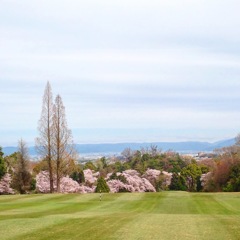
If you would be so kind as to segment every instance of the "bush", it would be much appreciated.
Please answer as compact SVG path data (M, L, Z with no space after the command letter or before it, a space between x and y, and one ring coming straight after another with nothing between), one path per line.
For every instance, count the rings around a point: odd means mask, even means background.
M95 191L96 193L105 192L107 193L111 191L110 190L104 178L103 177L99 177L101 178L98 178L96 190Z
M71 178L75 181L76 181L80 184L85 182L85 179L83 170L79 170L81 171L75 171L70 175L70 179Z

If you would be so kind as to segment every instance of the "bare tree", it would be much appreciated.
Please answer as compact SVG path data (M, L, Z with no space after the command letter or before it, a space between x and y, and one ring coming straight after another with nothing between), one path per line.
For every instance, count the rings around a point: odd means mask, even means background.
M122 151L121 155L128 161L130 161L132 158L134 154L134 151L130 148L126 148Z
M65 108L63 104L62 99L60 95L57 95L54 106L53 111L53 129L54 135L53 140L54 148L54 155L56 163L56 168L57 192L60 192L60 179L66 174L68 166L74 157L74 150L72 137L71 130L68 129L65 112Z
M13 187L17 190L22 194L23 194L30 190L31 188L31 180L32 178L29 169L29 158L28 149L26 143L21 139L18 144L17 161L16 170L15 168L13 179Z
M153 144L151 144L150 149L150 153L152 156L156 156L159 152L158 150L158 146Z
M51 194L54 190L53 181L53 166L52 168L53 162L52 164L53 159L52 155L53 151L53 145L52 141L53 137L53 105L52 92L51 87L49 82L47 82L47 83L43 97L42 110L41 115L38 126L39 136L36 140L36 147L38 152L43 158L47 160L48 164L49 175L50 181L50 190Z

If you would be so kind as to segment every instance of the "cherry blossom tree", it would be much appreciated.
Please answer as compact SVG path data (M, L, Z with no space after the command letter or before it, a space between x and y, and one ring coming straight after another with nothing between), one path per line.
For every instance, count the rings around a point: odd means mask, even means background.
M95 188L97 187L93 186L92 188L84 185L81 185L80 188L79 193L91 193L95 192Z
M96 186L93 185L96 181L97 179L94 175L94 174L91 170L89 171L84 170L86 173L86 178L88 178L88 181L92 184L92 187L87 186L82 184L81 186L79 183L68 176L62 177L60 180L59 192L64 193L91 193L95 191ZM49 175L49 171L41 171L36 177L36 189L38 192L45 193L50 193ZM54 191L57 189L57 185L56 176L53 176L53 187Z
M75 181L71 178L67 176L68 177L64 177L60 179L60 192L63 193L77 193L81 191L80 186L77 181Z
M52 190L56 189L56 179L55 182L53 178L53 184L50 191L50 183L49 172L47 171L41 171L40 173L36 175L36 191L39 192L44 193L48 193L52 192Z
M161 173L161 172L160 170L152 169L146 169L148 170L144 173L146 174L143 174L143 177L147 179L154 185L156 181L159 177Z
M153 186L155 186L155 187L158 191L159 189L164 190L168 189L169 185L170 187L172 177L172 173L169 173L165 171L162 171L154 169L147 169L147 170L143 176L145 178L150 181Z
M110 192L114 193L121 192L134 192L134 188L130 185L125 184L119 180L114 179L112 180L107 181L107 183L110 189Z
M156 191L152 184L145 178L141 178L139 173L135 170L126 170L125 172L115 174L118 176L124 176L125 180L126 178L126 183L124 183L117 179L107 181L107 183L109 187L111 192L118 192L122 191L133 192L154 192Z
M70 177L66 176L67 177L62 177L60 180L60 185L59 192L64 193L76 193L81 191L80 185ZM36 177L36 189L38 192L45 193L50 193L49 174L49 172L47 171L41 171ZM53 176L53 189L56 190L57 188L56 182L57 184L56 178L57 177Z
M83 169L85 179L85 183L89 186L92 186L95 182L96 184L96 182L98 178L99 174L98 172L94 173L94 171L90 169L85 169L84 171Z
M7 173L1 178L0 183L0 194L14 194L14 191L10 186L12 179L10 174Z

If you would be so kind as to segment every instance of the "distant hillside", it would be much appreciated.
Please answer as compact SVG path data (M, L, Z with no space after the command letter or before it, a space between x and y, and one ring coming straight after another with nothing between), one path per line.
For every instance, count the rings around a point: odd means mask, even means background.
M201 152L208 151L206 152L212 151L215 149L230 146L234 144L236 140L232 139L227 139L229 140L225 140L213 143L203 142L190 142L192 141L185 142L164 142L142 143L127 143L105 144L77 144L76 146L79 153L96 153L117 152L121 152L126 148L130 148L133 150L137 150L143 148L149 147L152 145L157 145L159 150L160 149L163 151L172 150L178 152Z
M110 153L120 153L126 148L130 148L133 150L137 150L143 148L149 147L152 145L157 145L159 150L160 149L163 151L171 150L182 153L186 153L209 152L215 149L230 146L235 143L235 139L227 139L229 140L224 140L213 143L192 141L184 142L164 142L142 143L120 143L110 144L112 143L104 144L76 144L77 151L81 154ZM5 156L17 151L17 147L4 147L3 150ZM34 147L30 147L29 152L31 156L37 155Z
M9 155L17 151L19 149L16 147L8 146L10 147L4 147L2 148L4 153L4 157L5 156ZM32 146L28 148L29 152L30 155L33 156L37 155L35 148L36 147L32 147Z

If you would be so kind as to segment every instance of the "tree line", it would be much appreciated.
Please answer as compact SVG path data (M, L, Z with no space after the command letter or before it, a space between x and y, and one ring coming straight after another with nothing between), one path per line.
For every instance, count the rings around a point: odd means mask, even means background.
M215 157L196 161L193 157L184 156L172 151L165 152L142 149L135 151L127 149L122 153L124 160L116 158L109 159L104 157L96 161L90 161L84 164L79 163L75 161L65 161L64 169L61 173L60 184L63 177L69 176L74 182L89 189L88 191L105 191L104 189L114 188L118 188L118 191L130 191L129 186L129 178L134 175L139 177L148 179L156 191L176 190L193 192L198 191L212 192L225 191L240 191L240 146L237 144L234 146L218 149ZM6 172L12 176L12 181L10 187L22 194L34 191L36 186L36 177L44 171L48 173L47 185L44 192L50 192L49 169L49 164L48 159L43 158L37 162L30 162L25 141L19 140L19 151L9 156L4 156L0 148L0 194L1 192L1 182L9 181L9 177L5 178ZM53 189L57 192L57 158L53 158L52 166L53 168ZM133 171L130 175L128 171ZM46 179L42 181L46 182Z
M127 147L122 153L122 159L116 158L108 159L104 157L94 162L92 161L82 164L77 162L77 153L75 150L71 131L68 127L66 117L65 108L61 96L57 95L54 102L50 83L48 81L43 96L42 109L38 125L38 129L39 135L36 139L36 148L42 159L37 162L30 162L27 145L21 138L18 144L18 152L5 157L0 146L0 193L12 193L13 189L22 194L34 191L36 186L36 176L43 171L47 171L48 181L47 191L51 193L56 192L61 192L61 178L68 176L78 184L93 188L96 183L96 191L103 189L109 189L105 180L112 181L111 184L118 182L122 186L127 183L126 176L133 174L148 178L156 191L169 190L198 191L206 191L210 192L219 191L240 191L240 134L236 138L236 144L230 147L227 147L216 150L216 154L212 158L208 158L198 161L191 157L181 155L173 151L162 152L158 147L153 145L149 148L143 148L135 151ZM98 173L98 182L89 182L85 181L84 171L87 175L87 170L91 170L91 174ZM135 171L128 175L130 170Z

